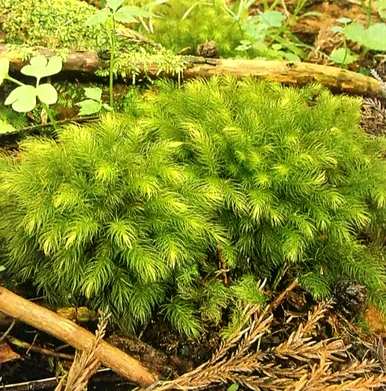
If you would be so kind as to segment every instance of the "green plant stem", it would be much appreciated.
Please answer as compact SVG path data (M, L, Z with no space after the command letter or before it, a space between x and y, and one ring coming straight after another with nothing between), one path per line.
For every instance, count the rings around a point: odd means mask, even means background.
M275 8L278 4L280 0L275 0L269 8L269 10L274 10Z
M47 104L44 104L44 107L47 113L49 119L51 123L55 130L57 130L57 124L55 119L53 115L51 110Z
M109 77L109 90L110 102L110 106L114 111L114 97L113 93L114 75L115 60L116 42L116 29L115 18L113 14L112 19L112 27L110 33L110 56Z
M25 84L12 77L8 75L9 76L7 76L4 78L20 86L24 86Z
M372 6L372 0L368 0L367 11L367 27L370 27L371 25Z
M307 3L307 0L301 0L297 2L296 5L295 9L293 13L293 14L296 18L303 9Z

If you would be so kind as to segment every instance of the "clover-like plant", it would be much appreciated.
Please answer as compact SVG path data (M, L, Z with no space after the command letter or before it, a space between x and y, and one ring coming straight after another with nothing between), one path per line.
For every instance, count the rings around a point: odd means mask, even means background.
M54 56L47 59L45 56L39 55L34 57L30 60L30 64L26 65L21 69L21 73L27 76L33 76L36 80L35 85L25 84L14 78L9 75L9 59L0 59L0 84L7 80L18 85L8 96L5 101L5 105L11 105L16 112L24 113L33 110L37 104L37 99L44 104L48 115L51 116L48 106L57 102L58 96L57 92L53 86L49 83L40 83L42 79L56 74L60 72L62 68L62 61L60 57ZM49 119L54 123L53 118Z

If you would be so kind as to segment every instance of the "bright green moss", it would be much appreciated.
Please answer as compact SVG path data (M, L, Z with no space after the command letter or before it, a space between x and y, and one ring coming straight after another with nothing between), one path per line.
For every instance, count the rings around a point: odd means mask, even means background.
M244 35L237 22L230 17L225 10L224 5L224 0L218 0L207 2L197 2L197 4L188 0L171 0L157 7L155 11L159 17L155 18L153 22L153 28L154 34L149 34L152 39L177 52L183 51L195 55L198 45L212 40L216 42L220 56L225 57L235 56L235 49L240 43Z
M90 28L85 25L86 19L95 12L95 8L82 1L76 0L24 0L20 1L4 0L0 0L0 18L2 30L6 32L6 43L44 46L55 48L88 49L94 48L98 46L98 39L104 38L101 28Z
M96 8L81 0L25 0L16 2L9 0L0 0L0 28L6 32L6 43L19 46L13 47L18 51L23 51L22 55L27 58L32 54L30 47L41 46L58 49L64 58L69 50L84 50L109 51L109 42L106 31L103 26L90 27L86 25L87 19L96 12ZM120 36L118 42L120 54L116 64L115 71L123 75L129 75L136 74L138 70L156 64L161 71L165 71L179 73L183 67L183 61L166 49L143 42L135 42L129 37ZM101 74L105 75L108 71L101 70ZM124 27L118 26L118 30Z
M384 260L364 245L360 235L385 220L386 208L385 161L381 159L382 147L377 141L368 137L359 127L360 101L355 98L335 96L319 86L296 89L257 81L214 78L209 81L193 81L178 89L171 83L162 83L143 99L132 94L126 116L108 115L100 123L80 127L70 126L60 132L58 141L30 139L22 143L18 159L0 159L0 237L6 247L4 264L11 275L21 281L31 281L50 298L60 303L68 301L85 302L94 307L109 307L117 321L140 326L151 319L153 309L162 310L175 328L190 335L197 335L204 323L221 324L225 310L240 302L261 301L255 280L266 278L271 283L283 269L289 269L316 298L328 297L336 281L345 278L355 280L367 286L372 300L386 308L386 280ZM219 266L226 268L233 285L224 285Z

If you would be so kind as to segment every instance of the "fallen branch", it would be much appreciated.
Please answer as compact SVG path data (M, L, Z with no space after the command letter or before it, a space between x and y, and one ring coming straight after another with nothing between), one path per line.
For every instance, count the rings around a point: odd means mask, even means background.
M251 76L282 83L298 85L302 85L313 82L317 82L333 90L353 94L369 96L386 96L386 92L382 83L374 78L340 68L303 62L295 63L280 61L229 59L208 59L201 57L183 57L186 66L182 76L186 78L192 78L201 77L205 78L217 75L230 75L236 77L242 77ZM92 73L106 67L106 62L99 58L97 52L72 52L68 54L63 65L63 70L70 71ZM11 70L18 71L26 62L25 56L13 46L9 48L4 44L0 44L0 57L7 56L11 64ZM136 64L142 73L154 78L162 76L170 77L175 76L172 71L160 73L159 66L155 63L147 67ZM55 51L45 48L31 48L29 52L39 53L48 56L54 55ZM128 74L132 68L132 64L128 64Z
M79 350L86 351L90 351L95 343L95 336L87 330L47 309L29 301L13 293L4 287L0 287L0 311L16 319L20 320L69 344ZM108 367L126 379L142 386L148 386L152 384L156 381L156 377L147 370L140 362L118 349L102 340L95 353L95 355L101 363Z

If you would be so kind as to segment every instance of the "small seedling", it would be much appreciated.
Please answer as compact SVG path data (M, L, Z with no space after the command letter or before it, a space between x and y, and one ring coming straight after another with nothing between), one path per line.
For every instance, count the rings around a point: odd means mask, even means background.
M153 14L137 6L123 6L124 0L107 0L105 8L98 11L87 20L87 25L90 26L101 25L105 26L109 39L110 62L109 71L109 92L110 100L109 104L113 109L114 103L113 89L115 65L116 61L117 37L116 23L138 23L140 18L151 17Z
M86 99L76 104L80 107L79 115L84 116L95 114L100 112L103 108L108 111L112 110L110 106L103 103L102 98L102 89L95 87L91 88L84 88Z

